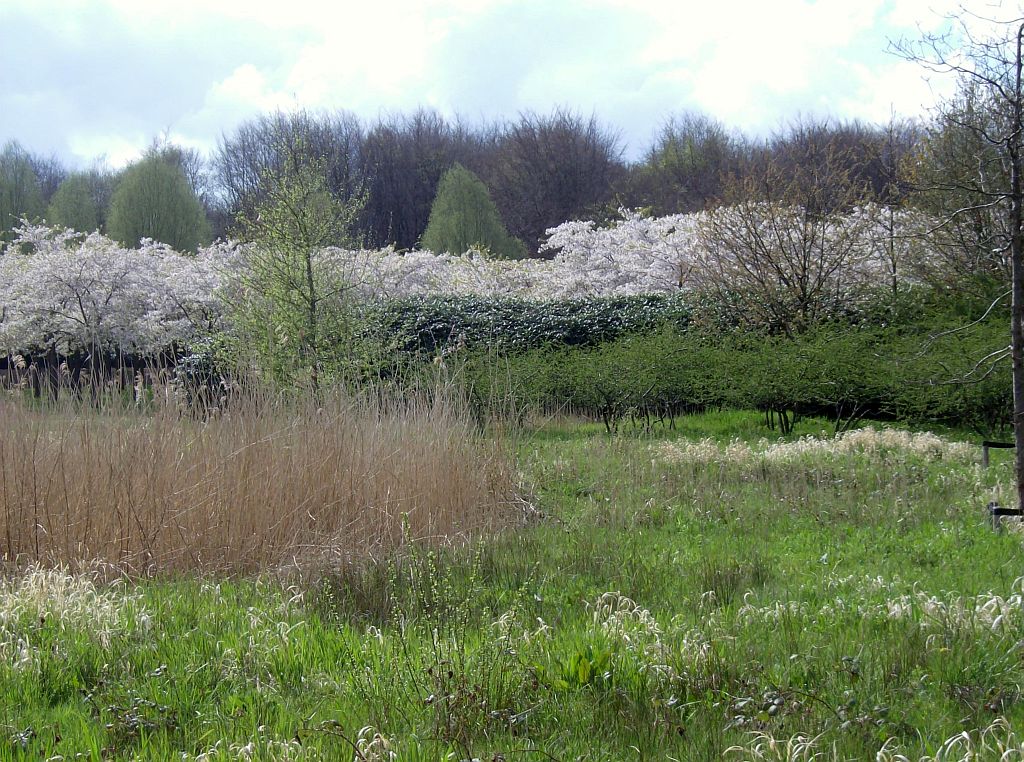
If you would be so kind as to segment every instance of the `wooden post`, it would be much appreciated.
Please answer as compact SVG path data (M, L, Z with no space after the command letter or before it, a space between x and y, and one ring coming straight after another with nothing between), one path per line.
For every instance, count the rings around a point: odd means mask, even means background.
M1024 515L1024 511L1020 508L1004 508L994 501L987 504L991 519L993 532L1000 533L1002 529L1002 517L1007 516L1014 516L1020 518Z
M990 460L989 449L1014 449L1016 445L1014 443L1010 443L986 440L982 442L982 468L988 468Z

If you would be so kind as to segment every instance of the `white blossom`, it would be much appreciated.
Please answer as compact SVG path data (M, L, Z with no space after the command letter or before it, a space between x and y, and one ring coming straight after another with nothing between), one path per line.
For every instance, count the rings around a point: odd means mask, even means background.
M702 289L723 275L741 285L750 260L739 255L745 236L775 236L782 252L806 218L797 207L764 217L774 230L741 230L758 221L748 205L743 211L730 207L708 212L651 217L635 210L620 209L620 219L603 226L591 221L570 221L550 229L541 251L554 253L552 260L496 260L472 250L458 256L420 251L322 249L313 260L319 277L358 298L385 300L432 296L476 296L542 300L672 293ZM112 349L153 354L228 326L231 305L261 296L253 291L246 245L218 243L187 256L152 240L143 240L138 249L127 249L99 233L85 234L23 222L14 241L0 255L0 352L13 353L53 349L61 353ZM919 235L929 228L928 220L917 212L866 206L843 216L833 216L820 229L823 251L842 241L842 258L822 259L822 267L808 274L820 288L840 299L864 286L888 286L911 281L927 257ZM733 240L707 241L710 220L714 229L737 232ZM791 217L791 230L778 228Z

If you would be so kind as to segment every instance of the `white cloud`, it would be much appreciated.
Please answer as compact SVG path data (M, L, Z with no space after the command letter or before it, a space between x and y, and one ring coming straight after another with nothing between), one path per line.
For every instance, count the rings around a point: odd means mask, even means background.
M20 62L25 55L0 44L0 106L14 135L37 151L106 152L114 161L144 147L154 135L168 129L190 145L213 146L218 135L252 115L277 109L349 109L369 120L381 113L425 105L475 118L514 116L519 110L570 106L621 127L637 156L662 118L684 109L703 109L734 127L765 133L798 113L884 121L891 111L915 115L935 99L916 67L884 53L891 39L941 29L941 15L954 9L954 0L721 0L711 3L676 0L399 0L320 2L313 0L104 0L0 0L0 28L24 28L26 18L37 23L37 59L52 66L30 67ZM982 15L993 10L988 0L974 0L970 8ZM40 119L48 122L45 129L31 128ZM32 145L35 136L51 145ZM24 103L43 104L31 112Z
M264 73L253 64L245 63L238 67L227 77L211 85L205 97L204 109L243 115L249 113L285 109L294 104L294 100L285 93L274 88Z
M70 137L68 143L72 154L84 164L100 158L104 159L107 165L115 169L121 168L139 158L151 141L151 137L140 134L129 136L122 134L79 133Z

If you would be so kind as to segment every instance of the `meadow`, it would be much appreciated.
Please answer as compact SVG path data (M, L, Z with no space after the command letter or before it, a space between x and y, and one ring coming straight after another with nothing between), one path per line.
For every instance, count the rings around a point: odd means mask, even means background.
M811 760L1020 759L1024 744L1016 729L1024 715L1024 587L1019 560L1024 536L1013 525L994 533L984 509L1013 485L1008 454L997 453L986 471L971 436L867 426L834 438L825 421L804 417L784 439L767 430L761 413L725 410L680 418L674 430L604 432L604 428L569 418L530 419L514 432L479 427L457 399L434 396L401 405L383 398L335 399L325 404L252 400L205 423L151 413L43 411L20 405L3 410L13 424L0 447L0 482L8 572L0 589L0 759L343 760ZM365 505L377 505L381 532L357 521ZM211 496L201 522L189 507L203 491Z
M960 11L949 34L892 44L897 54L958 79L957 90L925 119L876 126L799 118L773 135L747 139L696 113L668 121L643 162L625 163L615 135L565 109L472 129L424 110L362 126L356 117L282 113L245 123L209 157L162 140L121 172L73 173L10 142L0 158L0 760L292 760L506 762L601 760L857 760L933 762L1024 759L1024 532L1018 519L993 527L987 505L1018 503L1012 456L1003 449L983 468L980 439L1004 438L1016 419L1022 343L1022 26Z

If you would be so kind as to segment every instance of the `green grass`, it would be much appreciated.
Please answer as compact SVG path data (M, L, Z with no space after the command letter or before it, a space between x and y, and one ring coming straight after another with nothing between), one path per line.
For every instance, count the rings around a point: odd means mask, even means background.
M685 418L676 432L609 437L595 427L562 424L523 434L519 460L543 517L467 548L427 550L339 569L311 581L183 579L106 586L59 574L12 578L0 598L0 759L351 759L452 760L801 759L797 735L812 740L822 759L873 759L881 747L917 760L964 730L990 749L1011 730L996 726L983 741L978 733L1003 717L1012 729L1024 719L1024 611L1020 596L1022 534L992 532L982 510L996 489L1011 482L1008 454L994 453L995 465L984 473L959 450L938 457L891 448L848 454L800 454L776 460L756 455L670 462L661 449L677 438L756 441L767 434L756 414L726 413ZM794 434L820 432L823 422L804 421ZM778 740L781 751L771 753L766 737Z

